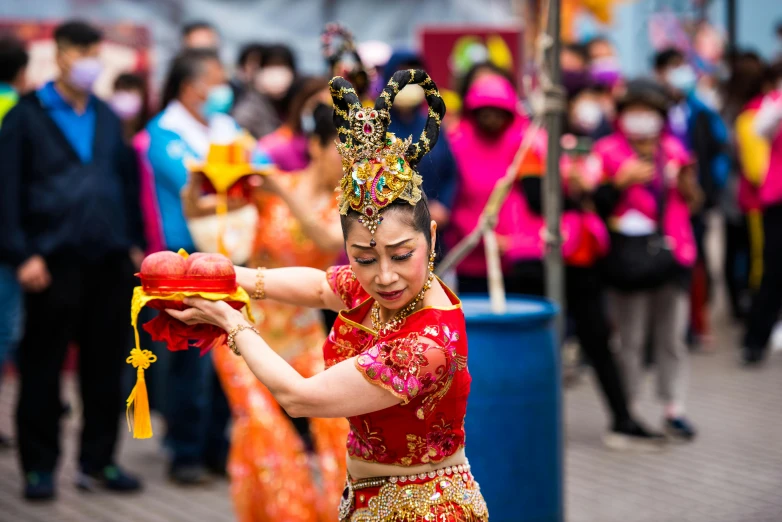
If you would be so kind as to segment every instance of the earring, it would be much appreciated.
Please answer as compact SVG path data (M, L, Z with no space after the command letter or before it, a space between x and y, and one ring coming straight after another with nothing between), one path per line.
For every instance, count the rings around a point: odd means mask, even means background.
M351 274L351 278L354 282L357 278L357 277L351 266L350 270Z
M436 258L436 254L433 250L430 254L429 263L429 271L432 272L434 271L434 263Z

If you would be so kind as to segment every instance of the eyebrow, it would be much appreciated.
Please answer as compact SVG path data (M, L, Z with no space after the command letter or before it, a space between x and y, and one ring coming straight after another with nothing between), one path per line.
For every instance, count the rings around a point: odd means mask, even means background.
M404 240L403 240L393 244L388 245L384 248L390 249L399 247L413 240L413 238L409 238ZM372 250L375 248L365 245L352 244L351 247L357 248L363 250Z

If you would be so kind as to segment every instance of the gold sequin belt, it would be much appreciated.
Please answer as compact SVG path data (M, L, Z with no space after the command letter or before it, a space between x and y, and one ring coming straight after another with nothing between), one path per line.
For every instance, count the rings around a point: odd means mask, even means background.
M478 484L471 475L469 463L418 474L386 477L375 477L353 481L349 475L339 508L339 522L378 522L432 520L432 515L437 516L436 520L484 521L488 520L488 512ZM362 493L361 491L370 488L380 488L377 492Z

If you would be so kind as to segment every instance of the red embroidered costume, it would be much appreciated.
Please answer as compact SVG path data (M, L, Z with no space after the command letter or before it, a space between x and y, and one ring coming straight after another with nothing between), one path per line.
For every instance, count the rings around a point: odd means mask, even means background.
M389 391L400 398L400 404L387 409L349 418L350 428L347 445L350 458L370 462L408 467L440 462L464 447L464 420L471 379L467 367L467 348L464 317L459 299L444 286L452 304L447 307L427 307L411 314L395 330L381 334L361 325L374 301L352 277L348 266L330 268L327 276L334 292L340 296L348 309L341 312L324 346L324 356L327 367L356 356L356 367L368 381ZM373 479L349 483L340 508L341 520L374 522L420 520L455 521L488 520L486 505L466 464L419 475Z

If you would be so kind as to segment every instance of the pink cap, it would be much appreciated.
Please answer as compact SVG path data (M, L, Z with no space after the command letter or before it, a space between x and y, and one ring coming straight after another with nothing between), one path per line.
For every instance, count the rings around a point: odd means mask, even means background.
M505 77L495 74L491 74L477 79L469 89L465 98L464 107L468 110L490 107L502 109L512 113L517 112L518 99L515 91L511 83Z

